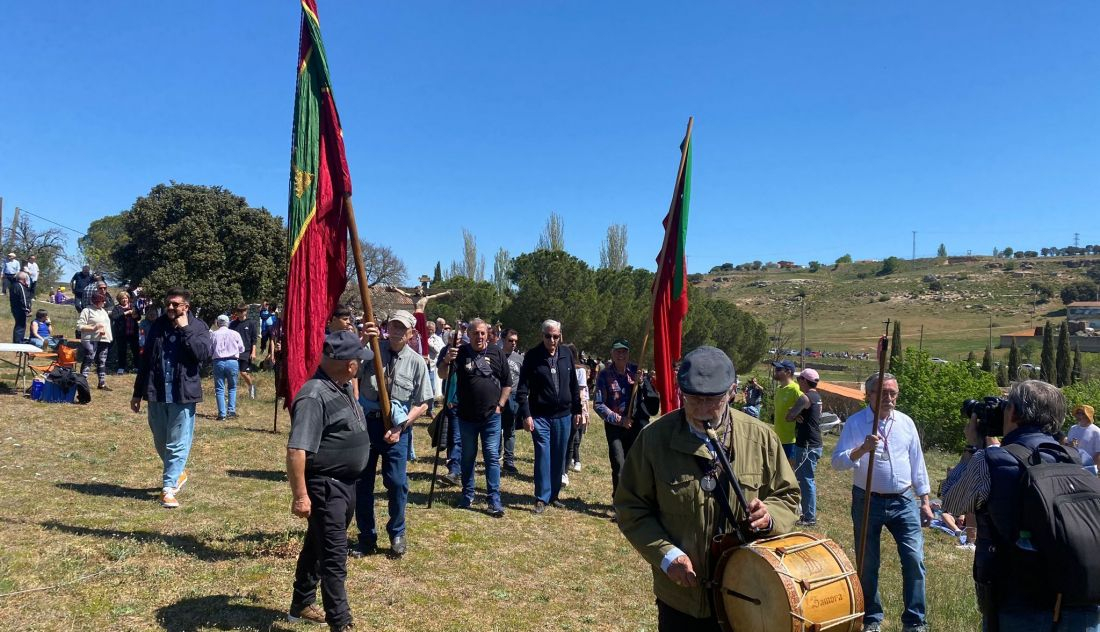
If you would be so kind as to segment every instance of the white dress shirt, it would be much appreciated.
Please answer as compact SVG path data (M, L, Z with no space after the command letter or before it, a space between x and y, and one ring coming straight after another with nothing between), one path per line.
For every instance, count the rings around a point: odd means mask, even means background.
M910 417L896 410L886 419L878 421L877 432L881 438L874 454L866 454L857 461L852 460L851 453L862 445L866 436L872 433L872 413L870 407L866 407L847 419L840 438L831 458L832 467L837 470L853 469L853 485L861 489L865 487L869 459L874 459L874 470L871 492L887 494L900 494L912 487L918 496L930 494L930 485L919 437L914 423Z

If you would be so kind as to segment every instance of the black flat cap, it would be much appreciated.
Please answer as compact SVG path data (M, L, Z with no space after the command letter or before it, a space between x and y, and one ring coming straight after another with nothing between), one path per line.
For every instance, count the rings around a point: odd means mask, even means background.
M323 350L324 357L337 360L349 360L358 359L363 362L373 361L374 355L370 347L363 347L358 336L347 330L342 330L326 335Z
M735 367L727 355L717 347L703 346L692 351L682 358L677 378L681 392L691 395L711 396L725 394L736 381Z

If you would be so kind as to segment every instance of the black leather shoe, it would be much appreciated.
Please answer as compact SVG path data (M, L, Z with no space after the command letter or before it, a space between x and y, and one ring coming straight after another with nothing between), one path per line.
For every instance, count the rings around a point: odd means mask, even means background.
M545 512L546 505L542 500L536 502L533 510L532 510L534 514L541 514Z
M559 500L555 500L551 502L551 506L557 509L565 509L566 505L561 501Z
M450 474L446 474L439 477L439 481L442 485L447 486L459 486L461 482L458 477L456 477Z
M360 558L376 554L378 550L377 544L373 542L362 545L349 548L349 556L355 558Z
M407 550L406 536L402 535L394 538L391 544L391 554L395 557L400 557L404 556Z

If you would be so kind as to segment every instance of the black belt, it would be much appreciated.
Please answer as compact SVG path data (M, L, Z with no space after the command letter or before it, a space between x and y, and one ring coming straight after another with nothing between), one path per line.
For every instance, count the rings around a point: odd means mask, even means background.
M872 491L870 493L871 497L895 500L900 499L907 498L906 493L908 490L906 492L898 493L881 493ZM861 492L865 491L857 486L853 486L853 489Z

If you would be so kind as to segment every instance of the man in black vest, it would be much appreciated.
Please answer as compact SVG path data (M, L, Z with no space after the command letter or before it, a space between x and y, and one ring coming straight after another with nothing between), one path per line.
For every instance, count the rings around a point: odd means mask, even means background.
M286 457L288 478L293 495L291 510L294 515L308 519L308 529L297 564L292 602L288 615L290 621L304 620L316 623L327 623L332 630L351 629L352 619L345 589L348 527L354 514L356 481L366 468L370 442L363 410L354 398L351 384L361 365L374 359L370 347L363 348L358 337L350 331L339 331L326 336L319 368L297 393L291 406L292 422ZM318 582L321 587L324 611L315 605Z
M994 632L1053 630L1077 631L1096 630L1100 624L1100 606L1061 603L1044 577L1035 558L1038 554L1029 541L1029 532L1020 529L1020 480L1023 473L1022 466L1004 447L1015 443L1034 451L1042 444L1055 442L1051 434L1063 424L1066 412L1065 398L1059 388L1037 379L1018 383L1010 389L1004 420L1002 446L987 446L971 458L963 478L949 490L943 504L944 511L957 515L975 513L978 525L974 569L975 585L979 608L983 614L983 629ZM1044 461L1053 462L1053 454L1046 451L1040 453Z

